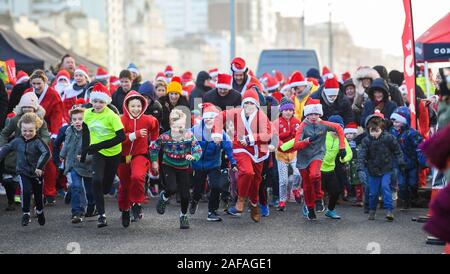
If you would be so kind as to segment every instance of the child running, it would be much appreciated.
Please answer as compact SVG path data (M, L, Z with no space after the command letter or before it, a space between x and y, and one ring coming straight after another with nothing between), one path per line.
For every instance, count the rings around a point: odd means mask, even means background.
M122 158L125 160L119 165L118 174L120 181L118 196L119 208L122 213L122 224L126 229L130 224L130 208L133 215L133 221L135 222L143 218L142 209L141 205L145 199L145 181L150 165L148 150L150 141L156 141L159 135L159 123L153 116L144 114L148 106L148 101L141 95L135 91L131 91L126 95L123 105L123 111L124 115L121 118L125 130L126 138L123 143Z
M71 124L65 131L65 138L63 147L60 153L60 161L64 163L64 175L66 176L70 186L71 196L72 218L72 223L77 224L83 222L83 215L90 216L94 215L95 205L95 201L93 192L92 177L92 156L87 157L84 163L80 162L81 158L82 150L83 119L85 110L84 108L75 106L69 113Z
M161 149L162 153L162 170L164 175L165 189L160 193L160 197L157 206L157 212L162 215L165 213L167 204L170 197L178 192L180 194L181 202L180 229L190 229L187 213L189 204L189 197L190 181L188 169L193 161L198 161L202 154L202 150L193 133L186 128L187 117L181 109L173 109L169 117L170 127L170 131L160 135L158 139L151 144L151 155L152 169L155 174L159 173L158 155Z
M345 138L343 129L337 124L321 120L323 113L322 106L319 100L309 98L304 109L304 114L305 118L296 134L294 149L298 150L297 161L297 166L300 170L302 178L305 204L303 208L303 215L309 220L317 220L316 211L322 211L323 205L323 193L321 187L321 171L322 163L325 153L326 132L333 131L337 133L339 141L339 151L338 156L344 159L346 155L345 144Z
M84 121L87 127L83 134L83 153L81 161L84 162L87 153L93 156L93 182L96 205L99 215L97 227L102 228L107 226L107 222L105 212L105 206L104 195L110 193L113 182L121 159L122 143L126 138L123 126L120 117L111 110L108 106L111 102L111 96L108 89L100 83L96 83L90 96L90 100L93 106L92 108L86 110L84 114Z
M33 193L36 206L36 210L38 222L41 226L45 226L45 217L43 209L43 186L42 181L43 171L47 162L50 158L50 151L48 146L37 136L37 132L44 122L34 113L25 113L19 121L19 127L21 130L21 136L16 138L11 142L2 147L0 151L0 161L4 159L10 152L15 151L17 155L16 168L16 172L20 177L22 209L23 214L22 221L22 226L27 226L31 222L30 213L30 206L31 194Z

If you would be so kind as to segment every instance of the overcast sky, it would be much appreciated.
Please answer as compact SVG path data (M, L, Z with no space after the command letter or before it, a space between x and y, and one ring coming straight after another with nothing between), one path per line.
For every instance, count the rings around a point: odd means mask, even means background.
M401 35L403 31L405 18L402 0L303 0L276 0L275 3L276 9L284 14L290 16L301 15L303 8L303 3L305 3L305 12L306 24L311 24L319 22L328 21L329 15L329 10L328 3L331 3L331 7L333 14L333 21L338 22L343 22L349 30L356 44L364 47L375 48L380 48L389 53L398 55L402 55ZM416 39L436 22L450 11L450 0L412 0L414 26Z

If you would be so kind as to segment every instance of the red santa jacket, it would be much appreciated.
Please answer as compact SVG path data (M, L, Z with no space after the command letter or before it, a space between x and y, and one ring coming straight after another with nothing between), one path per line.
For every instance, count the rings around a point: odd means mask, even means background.
M122 123L124 126L124 130L126 134L126 138L122 145L122 156L135 155L147 155L149 148L149 141L155 141L159 136L159 123L156 118L150 115L145 115L144 113L148 106L148 103L146 99L136 91L130 91L125 98L123 106L123 114L121 118ZM142 112L136 117L132 116L128 109L128 102L134 98L138 98L143 104ZM147 129L148 134L145 138L140 135L140 129Z
M282 151L280 147L283 143L290 141L296 137L296 133L299 128L300 128L301 122L301 121L294 117L293 117L289 120L284 119L286 118L281 117L274 121L273 126L274 130L273 133L277 136L279 140L278 149L279 152L288 153L295 152L294 148L291 149L285 152Z
M46 85L44 90L40 96L38 96L39 102L40 104L46 111L44 119L47 123L51 138L56 138L58 134L59 130L63 124L63 115L64 107L62 102L60 96L57 91L50 87ZM25 90L25 93L34 92L33 88Z
M267 159L269 156L268 144L270 144L272 132L271 123L266 114L259 110L250 116L248 120L245 116L245 111L241 108L237 108L225 111L224 111L216 117L213 131L212 138L216 137L221 138L224 125L227 130L232 132L233 150L234 154L241 153L245 153L250 156L255 163L260 163ZM241 145L240 139L247 138L251 143L247 146Z

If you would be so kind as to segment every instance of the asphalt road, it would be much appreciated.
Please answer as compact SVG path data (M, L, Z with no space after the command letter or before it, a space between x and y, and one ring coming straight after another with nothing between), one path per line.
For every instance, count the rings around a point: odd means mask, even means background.
M381 210L376 221L369 221L361 209L344 205L338 206L338 213L344 218L338 221L327 219L321 213L317 222L310 222L301 217L299 207L294 203L288 203L287 212L271 211L270 217L263 219L261 223L256 224L250 219L249 212L239 219L222 215L225 221L219 223L210 223L206 221L207 204L201 202L197 215L190 217L191 230L179 230L179 206L173 202L168 206L165 216L158 215L155 210L156 200L152 200L144 208L144 219L138 223L132 223L128 230L121 227L120 215L115 198L107 197L107 213L109 226L102 229L96 228L96 218L90 219L79 225L73 225L70 221L70 207L59 200L56 206L46 208L47 224L43 227L39 226L35 218L28 227L22 227L20 210L9 214L3 210L6 206L6 196L0 196L0 254L21 253L30 254L46 254L79 252L83 254L113 253L126 254L142 253L147 254L235 254L331 254L346 254L350 253L369 254L373 251L385 254L441 254L443 247L425 245L426 234L422 229L422 225L411 221L411 217L425 214L425 209L414 209L408 212L395 211L395 223L387 223Z

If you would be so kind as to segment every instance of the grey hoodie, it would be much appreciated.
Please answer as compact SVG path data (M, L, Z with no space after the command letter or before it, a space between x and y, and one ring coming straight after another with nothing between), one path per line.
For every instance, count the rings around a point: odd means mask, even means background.
M67 175L73 168L79 176L85 177L92 178L92 156L88 155L85 162L81 163L77 158L77 156L82 154L82 132L78 132L73 126L69 126L64 134L66 135L63 147L60 153L60 156L65 159L65 166L64 175Z
M1 148L0 153L0 161L4 159L10 152L15 151L17 156L16 167L16 173L19 175L35 178L38 176L35 173L36 169L44 170L44 168L49 159L51 154L48 145L43 142L40 138L36 137L32 139L27 141L22 137L17 137L12 141Z

